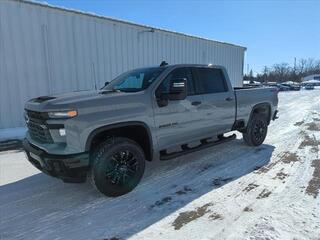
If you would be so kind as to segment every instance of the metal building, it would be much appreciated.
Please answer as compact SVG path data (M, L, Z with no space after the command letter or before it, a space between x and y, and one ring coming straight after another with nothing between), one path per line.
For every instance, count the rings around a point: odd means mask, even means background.
M164 59L171 64L180 63L209 63L222 65L226 67L234 86L242 86L244 53L247 48L227 43L219 42L179 33L155 28L95 15L34 2L19 0L0 0L0 128L10 128L24 125L23 114L24 103L29 99L38 96L70 91L100 88L105 81L109 81L122 72L137 67L157 65Z

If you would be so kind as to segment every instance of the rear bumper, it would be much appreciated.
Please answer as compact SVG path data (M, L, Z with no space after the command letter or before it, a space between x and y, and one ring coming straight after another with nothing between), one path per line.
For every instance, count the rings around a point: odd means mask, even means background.
M51 176L59 178L67 182L84 182L86 179L86 174L89 167L89 154L85 152L85 153L74 154L70 155L57 155L49 154L44 151L33 145L25 138L23 142L23 147L26 153L29 162L41 171Z

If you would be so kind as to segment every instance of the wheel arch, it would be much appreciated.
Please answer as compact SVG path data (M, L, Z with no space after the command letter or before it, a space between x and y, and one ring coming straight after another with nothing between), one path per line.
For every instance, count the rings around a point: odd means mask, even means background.
M146 160L151 161L153 158L153 144L152 137L150 129L146 123L137 121L127 121L129 122L124 122L107 125L98 128L92 131L89 135L86 141L85 147L86 151L91 151L100 143L104 141L109 137L115 136L126 137L137 142L145 153Z
M255 114L264 114L266 116L268 124L268 126L271 120L271 104L267 102L262 102L264 103L260 103L253 106L250 114L249 121L247 122L251 122L250 121Z

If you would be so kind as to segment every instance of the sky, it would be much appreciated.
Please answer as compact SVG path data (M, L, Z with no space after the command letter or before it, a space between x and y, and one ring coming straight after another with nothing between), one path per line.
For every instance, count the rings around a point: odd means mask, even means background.
M95 0L44 0L50 4L70 8L138 23L166 29L244 46L248 49L245 55L245 71L252 69L255 74L262 71L263 67L285 62L293 66L294 59L309 58L320 59L320 0L288 1L284 0L274 1L255 1L227 0L223 1L197 0Z

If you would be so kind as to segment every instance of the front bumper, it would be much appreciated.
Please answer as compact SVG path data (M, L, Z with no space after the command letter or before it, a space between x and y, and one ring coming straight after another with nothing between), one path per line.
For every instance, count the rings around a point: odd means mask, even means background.
M23 147L26 153L28 159L31 164L41 171L51 176L59 178L66 182L84 182L86 179L86 174L89 168L89 153L83 153L68 155L59 155L49 154L37 147L33 145L25 138L23 142Z

